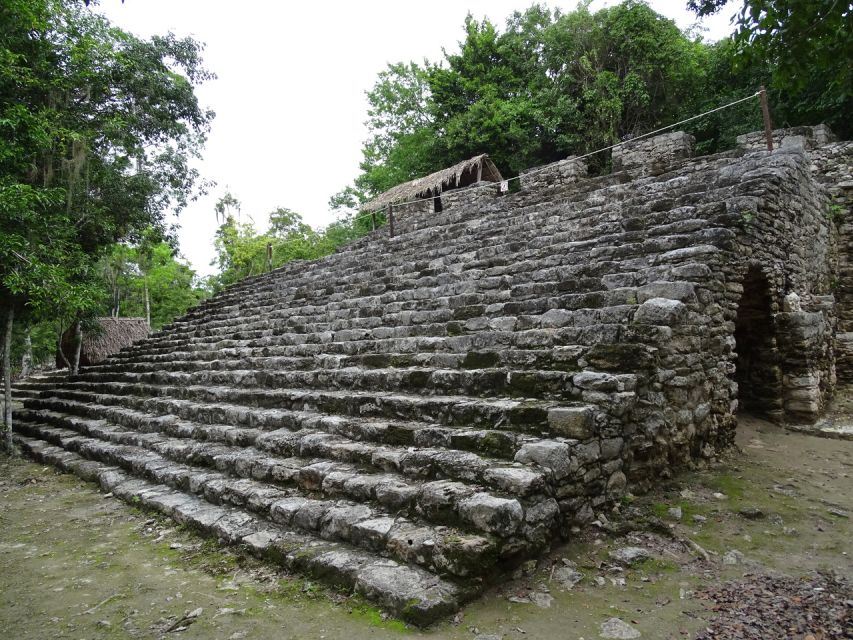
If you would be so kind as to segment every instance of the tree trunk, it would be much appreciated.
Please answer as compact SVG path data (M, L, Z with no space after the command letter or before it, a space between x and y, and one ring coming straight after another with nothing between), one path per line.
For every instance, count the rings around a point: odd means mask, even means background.
M147 276L144 280L144 298L146 319L147 325L150 331L151 325L150 299L149 290L147 284Z
M4 408L5 440L6 450L10 455L14 453L14 448L12 436L12 417L11 394L11 353L12 333L14 317L14 306L10 304L8 310L3 346L3 367L4 389Z
M32 364L33 355L32 352L32 342L30 328L27 327L24 338L24 352L22 356L21 364L20 379L23 379L29 376Z
M82 346L82 323L79 319L75 321L74 328L74 338L75 350L71 373L73 375L78 375L81 354Z
M57 351L63 363L70 373L71 371L71 365L63 349L62 344L62 340L63 332L62 325L61 321L58 325Z

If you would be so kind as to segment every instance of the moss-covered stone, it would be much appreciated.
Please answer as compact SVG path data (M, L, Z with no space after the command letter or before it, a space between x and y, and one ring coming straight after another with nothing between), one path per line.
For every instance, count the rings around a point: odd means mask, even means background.
M453 314L454 319L460 321L482 316L485 310L484 305L469 305L454 309Z
M594 345L584 357L592 368L604 371L616 371L620 372L633 371L647 367L651 364L651 357L645 345L631 344L614 344L600 343Z
M464 334L464 329L460 322L449 322L446 326L446 332L448 336L459 336Z

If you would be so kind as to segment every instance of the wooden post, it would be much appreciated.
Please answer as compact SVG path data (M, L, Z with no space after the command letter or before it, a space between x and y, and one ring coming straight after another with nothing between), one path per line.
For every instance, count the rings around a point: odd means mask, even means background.
M394 237L395 233L394 228L394 217L393 208L390 203L387 207L387 214L389 226L390 237Z
M482 178L482 161L478 164L477 171L477 183L481 182Z
M268 241L266 248L266 271L269 272L271 271L272 255L272 244Z
M759 90L760 100L764 124L764 128L767 146L768 151L773 152L773 144L772 127L766 90L763 84L761 85Z
M372 231L375 231L377 226L376 221L376 213L377 212L373 211L371 213Z

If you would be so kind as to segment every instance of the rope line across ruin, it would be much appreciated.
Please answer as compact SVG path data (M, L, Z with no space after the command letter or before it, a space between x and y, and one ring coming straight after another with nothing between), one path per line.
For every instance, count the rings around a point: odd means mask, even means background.
M577 161L632 143L645 138L651 137L673 128L693 121L761 96L763 92L763 88L754 93L704 112L654 130L584 154L580 156L565 158ZM434 196L430 197L406 200L394 203L393 206L399 206L419 203L433 200ZM552 165L546 164L523 173L525 177L536 175ZM469 191L492 186L491 184L477 184L455 190L460 192ZM370 211L354 216L353 221L374 216L378 211ZM502 181L508 184L515 180L520 180L521 174Z

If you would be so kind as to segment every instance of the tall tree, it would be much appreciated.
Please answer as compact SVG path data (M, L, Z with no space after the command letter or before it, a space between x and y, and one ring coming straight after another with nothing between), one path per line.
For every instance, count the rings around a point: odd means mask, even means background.
M802 125L826 122L845 140L853 134L853 65L853 3L841 0L690 0L686 5L700 16L710 15L733 3L740 6L736 14L731 61L735 73L743 73L745 69L765 69L774 90L774 116L784 124Z
M75 0L8 0L0 5L0 308L1 315L29 322L44 312L76 322L97 307L99 295L95 262L104 248L121 239L137 239L143 230L152 226L167 234L166 213L182 209L195 192L198 176L189 161L200 152L213 114L199 106L193 87L212 76L202 67L200 43L170 35L143 40L117 29ZM5 374L8 378L10 365L7 358Z
M363 148L362 172L351 186L332 197L333 206L350 209L356 203L398 184L486 151L504 172L512 174L530 167L599 148L695 112L705 77L708 54L705 46L639 0L629 0L617 6L592 12L587 1L566 14L538 4L509 17L503 32L488 20L468 16L457 52L446 52L440 64L395 64L382 71L368 96L368 127L370 135ZM590 162L606 163L605 155Z

